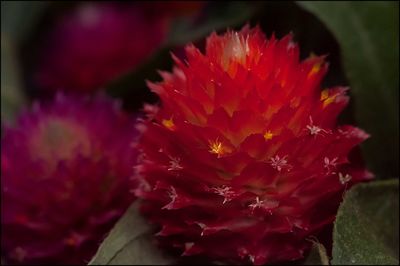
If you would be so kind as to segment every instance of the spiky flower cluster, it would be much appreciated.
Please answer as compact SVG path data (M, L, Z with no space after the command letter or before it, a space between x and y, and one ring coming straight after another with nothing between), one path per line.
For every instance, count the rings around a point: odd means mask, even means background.
M176 64L172 73L162 72L163 81L159 83L149 83L149 87L161 97L161 106L147 106L148 118L140 127L144 133L137 146L144 153L136 169L142 183L135 194L143 199L142 212L162 229L157 234L160 244L174 247L183 251L183 255L204 254L212 258L235 262L259 264L281 262L302 258L311 243L305 239L314 236L333 221L344 190L352 185L373 177L362 166L351 161L350 152L369 136L364 131L349 125L337 126L337 116L347 104L346 87L337 87L321 90L320 83L329 68L322 57L313 56L303 61L299 61L299 48L289 35L279 40L273 36L268 40L258 28L245 27L239 32L230 31L220 37L214 33L207 40L205 55L192 45L186 47L186 62L173 58Z
M80 99L59 94L53 103L34 106L33 110L21 115L15 127L5 127L1 142L1 227L2 255L8 263L23 264L86 264L117 219L122 215L133 199L128 187L132 169L137 156L129 145L136 136L136 131L133 126L135 120L120 111L118 104L102 96L91 99Z

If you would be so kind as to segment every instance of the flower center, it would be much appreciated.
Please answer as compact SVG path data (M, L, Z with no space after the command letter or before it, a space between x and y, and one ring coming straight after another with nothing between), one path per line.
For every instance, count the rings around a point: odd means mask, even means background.
M61 119L56 117L50 117L38 125L32 133L32 136L29 144L31 156L34 158L45 160L49 168L55 167L58 160L65 160L73 158L78 153L88 156L91 148L87 131L75 122Z
M242 37L237 33L235 33L229 39L227 43L223 52L222 59L221 57L222 64L225 70L228 70L232 59L243 65L246 63L246 58L250 51L247 38L245 39Z
M163 119L162 122L163 125L170 130L172 130L172 131L176 129L174 128L176 128L173 120L172 117L169 119Z
M274 135L269 129L264 135L265 140L269 140L273 138Z
M224 154L225 152L225 148L221 142L217 140L213 141L210 141L209 148L210 148L209 152L218 155L218 157Z

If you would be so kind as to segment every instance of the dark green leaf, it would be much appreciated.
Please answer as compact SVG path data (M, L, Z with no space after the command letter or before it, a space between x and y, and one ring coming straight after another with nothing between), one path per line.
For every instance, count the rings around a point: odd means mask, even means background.
M254 11L254 7L248 3L244 2L237 1L233 2L211 2L207 10L207 16L202 23L198 25L191 22L190 18L177 18L167 39L166 45L172 47L182 45L198 40L206 36L213 31L224 30L228 27L233 27L238 25L250 18Z
M343 62L351 84L351 92L354 96L355 103L356 117L359 123L372 137L362 145L365 156L372 170L385 176L398 176L398 168L399 154L398 150L399 128L398 110L399 106L399 34L399 2L377 1L360 2L356 1L332 1L328 2L312 1L299 1L298 4L321 19L337 38L341 46Z
M19 43L25 40L28 35L28 32L35 26L38 19L48 4L48 1L2 1L1 4L1 118L11 122L22 105L26 104L27 100L23 92L21 80L20 66L17 59L17 51Z
M399 180L392 180L378 181L365 184L360 184L351 189L346 195L342 204L338 212L334 228L334 232L333 255L332 264L339 265L399 265Z
M2 34L1 39L1 119L3 120L12 121L19 109L26 101L21 90L20 75L17 61L15 57L15 44L6 36Z
M16 41L23 41L27 35L28 31L32 29L45 8L49 3L48 1L1 1L1 32L6 34Z
M154 244L152 240L154 234L153 230L140 215L138 212L138 203L136 202L130 207L121 219L120 219L104 241L89 265L169 265L174 263L174 260L161 252Z

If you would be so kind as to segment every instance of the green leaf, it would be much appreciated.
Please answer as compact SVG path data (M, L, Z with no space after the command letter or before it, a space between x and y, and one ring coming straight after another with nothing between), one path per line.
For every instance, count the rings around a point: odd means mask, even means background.
M308 256L304 262L303 261L302 265L329 265L329 258L325 247L315 239L310 239L310 240L313 244L312 248Z
M12 122L21 107L28 102L24 94L23 85L21 81L20 65L17 59L18 51L18 45L27 38L29 32L35 25L49 3L48 1L2 1L1 4L1 119Z
M186 44L200 39L207 35L213 31L224 30L228 27L233 27L238 25L249 19L254 12L254 6L245 2L237 1L229 2L210 2L207 11L207 18L204 19L204 22L198 25L194 25L190 18L184 17L176 19L173 25L166 42L166 46L172 47Z
M28 32L35 26L38 19L48 5L50 1L1 1L1 32L7 34L13 39L19 42L24 40L26 37Z
M351 189L346 195L342 204L339 209L334 227L333 257L332 262L333 265L395 265L399 265L399 179L393 180L378 181L364 184L360 184Z
M299 1L298 4L322 20L335 36L341 47L343 63L351 86L351 92L354 96L356 116L359 123L372 137L363 144L364 154L371 169L384 176L399 176L398 168L399 154L398 149L399 141L399 119L398 115L399 103L399 34L399 2L369 1L365 2L351 1L331 1L327 2L315 1Z
M20 74L18 70L18 63L15 57L15 44L6 36L2 33L1 40L1 120L12 121L22 105L26 104L26 99L25 99L21 89L20 78Z
M174 259L165 255L162 251L157 248L152 241L154 233L153 230L140 215L138 212L138 202L136 202L128 209L124 215L118 222L101 245L96 254L89 264L90 265L169 265L174 263Z

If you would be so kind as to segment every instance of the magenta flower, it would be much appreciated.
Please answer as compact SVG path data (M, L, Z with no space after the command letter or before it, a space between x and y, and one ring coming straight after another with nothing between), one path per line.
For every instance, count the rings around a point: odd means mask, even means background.
M102 96L91 99L78 99L58 94L53 104L35 105L32 111L21 115L14 128L5 127L1 143L1 226L2 255L9 263L34 264L84 264L88 262L104 237L118 218L122 215L133 199L128 187L132 167L137 157L130 144L137 134L134 128L134 119L121 112L117 103Z
M96 3L92 2L79 5L73 10L57 20L44 40L37 69L34 79L38 87L52 91L60 89L68 91L72 90L84 92L97 90L113 79L133 69L151 55L164 39L166 34L168 23L168 16L154 12L144 5L137 3Z

